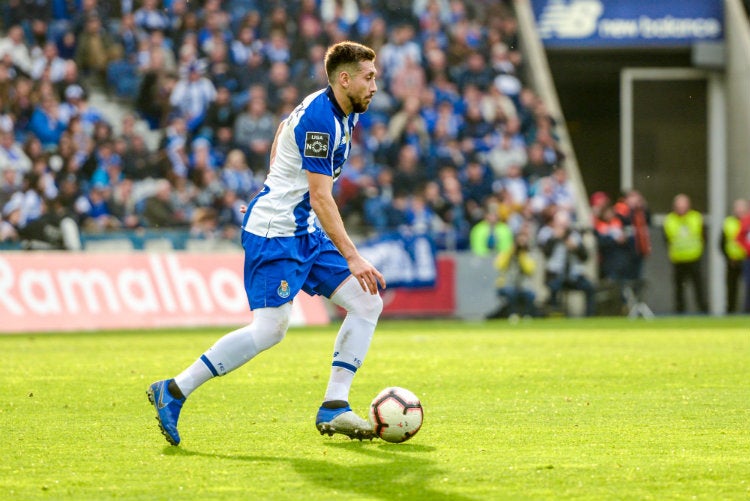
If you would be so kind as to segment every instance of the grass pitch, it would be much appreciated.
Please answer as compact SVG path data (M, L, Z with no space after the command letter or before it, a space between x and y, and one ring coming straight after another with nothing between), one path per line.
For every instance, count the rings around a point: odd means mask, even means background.
M425 424L417 436L403 444L351 441L344 437L321 437L314 428L314 416L325 388L336 327L292 329L284 342L240 369L199 389L186 403L180 422L182 446L169 447L159 432L144 391L151 382L180 372L225 332L221 329L56 335L0 336L0 443L4 444L0 472L0 499L271 499L275 500L392 499L463 500L512 499L749 499L750 489L750 321L747 317L724 320L692 318L634 322L620 319L535 321L526 323L382 322L365 364L355 380L351 404L362 415L371 399L384 386L401 385L420 395L425 409Z

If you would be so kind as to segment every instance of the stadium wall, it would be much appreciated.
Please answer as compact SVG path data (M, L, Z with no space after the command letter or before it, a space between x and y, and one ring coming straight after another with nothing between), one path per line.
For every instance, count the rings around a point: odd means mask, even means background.
M750 170L749 166L750 152L750 141L748 141L748 130L750 130L750 62L750 23L740 0L726 0L725 6L726 44L726 66L727 100L732 105L728 106L727 148L728 146L727 201L750 197Z

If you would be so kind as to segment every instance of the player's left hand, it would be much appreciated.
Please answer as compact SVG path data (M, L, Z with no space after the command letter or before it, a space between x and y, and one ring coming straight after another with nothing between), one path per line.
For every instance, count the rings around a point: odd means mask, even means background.
M358 255L348 261L349 268L353 275L358 281L364 291L374 295L378 293L378 286L386 289L386 282L384 276L370 263L360 255Z
M245 214L247 210L247 206L243 204L242 206L241 204L239 209L242 214Z

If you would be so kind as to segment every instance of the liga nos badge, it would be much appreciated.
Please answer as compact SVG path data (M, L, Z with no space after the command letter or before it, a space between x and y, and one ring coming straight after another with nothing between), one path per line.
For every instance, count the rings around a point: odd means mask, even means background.
M304 155L305 157L320 158L327 158L328 154L329 142L330 135L328 133L314 132L306 132Z

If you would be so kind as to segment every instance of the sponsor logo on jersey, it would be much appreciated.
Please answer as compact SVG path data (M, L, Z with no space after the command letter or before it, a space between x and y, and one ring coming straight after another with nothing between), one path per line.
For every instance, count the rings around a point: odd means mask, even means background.
M304 157L321 158L327 158L329 146L329 134L320 132L306 132L304 152Z
M277 293L281 298L285 298L289 297L290 293L290 289L287 281L283 280L282 279L279 286L277 289Z

